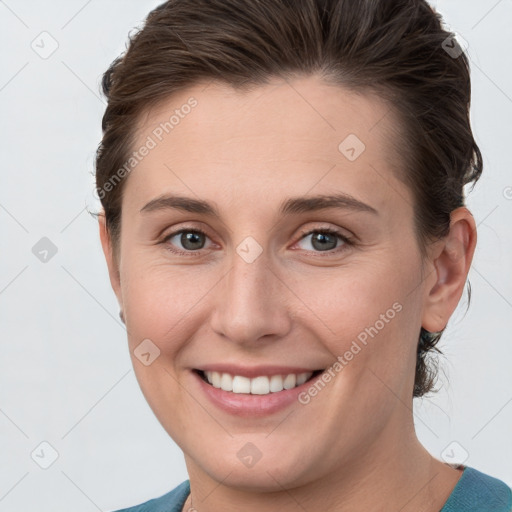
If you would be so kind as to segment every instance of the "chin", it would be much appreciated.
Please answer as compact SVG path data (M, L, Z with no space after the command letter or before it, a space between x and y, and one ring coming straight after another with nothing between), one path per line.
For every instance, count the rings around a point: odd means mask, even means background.
M195 455L193 463L195 467L193 471L199 470L206 473L215 481L248 492L273 492L287 488L292 488L308 482L307 474L311 472L304 466L304 457L300 457L297 461L292 451L288 451L281 443L280 448L274 447L269 454L261 453L261 458L250 460L250 454L253 450L253 455L257 458L257 453L248 441L231 440L231 444L237 444L237 450L229 450L209 451L206 458L203 452ZM197 444L192 451L197 451ZM190 473L192 468L188 467Z

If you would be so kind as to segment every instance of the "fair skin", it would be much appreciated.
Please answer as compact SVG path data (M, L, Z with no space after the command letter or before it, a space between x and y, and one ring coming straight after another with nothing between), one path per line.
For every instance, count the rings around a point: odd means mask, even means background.
M183 451L191 484L192 505L199 512L288 511L360 512L364 511L439 512L462 473L431 456L416 438L411 401L419 327L435 332L444 328L462 296L476 243L476 226L472 215L464 206L452 212L450 235L431 245L424 269L414 233L411 191L393 175L393 158L384 137L393 131L389 107L374 96L354 94L312 76L288 82L277 80L245 93L215 82L199 84L173 95L140 119L137 148L168 115L194 97L199 103L137 166L127 180L123 196L119 261L113 258L111 239L100 216L100 235L114 291L125 316L130 352L137 380L158 420ZM246 366L279 365L326 370L368 326L372 326L396 302L403 307L306 406L296 401L273 413L256 416L236 414L221 409L206 396L193 369L220 362ZM379 214L333 207L315 211L279 214L279 206L288 198L345 192L375 209ZM206 201L217 208L220 217L171 209L139 212L149 201L168 193ZM350 161L337 148L351 132L367 146L357 159ZM161 354L147 367L133 353L143 339L151 339ZM236 247L250 235L263 249L251 263L239 255ZM255 445L262 457L250 468L236 454L247 442ZM351 246L332 234L325 251L316 241L323 229L334 229L356 242ZM207 236L197 235L195 245L183 243L184 237L168 235L183 228L204 230ZM189 498L182 510L192 506ZM304 237L303 230L315 232Z

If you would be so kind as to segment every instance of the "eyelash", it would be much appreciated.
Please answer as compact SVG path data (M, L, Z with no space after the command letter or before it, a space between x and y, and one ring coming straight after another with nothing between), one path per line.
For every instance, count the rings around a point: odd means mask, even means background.
M341 239L344 245L335 249L327 251L308 251L316 254L321 257L325 254L326 256L330 256L346 250L350 247L355 245L354 241L350 238L331 228L317 228L309 230L305 230L300 233L301 237L297 242L300 241L307 236L314 233L319 233L333 235ZM203 235L208 237L207 233L198 228L185 227L177 231L169 233L160 243L164 244L176 235L186 232L191 232ZM195 251L185 251L178 249L174 249L169 246L166 248L171 252L179 255L190 256L195 254L200 255L201 250Z

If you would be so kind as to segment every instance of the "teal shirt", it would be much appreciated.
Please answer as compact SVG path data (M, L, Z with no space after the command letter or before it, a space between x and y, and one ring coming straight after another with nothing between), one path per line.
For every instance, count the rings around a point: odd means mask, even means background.
M483 473L466 465L463 472L451 494L440 512L512 512L512 491L503 481ZM190 481L186 480L165 495L150 500L136 506L119 510L114 512L181 512L190 491Z

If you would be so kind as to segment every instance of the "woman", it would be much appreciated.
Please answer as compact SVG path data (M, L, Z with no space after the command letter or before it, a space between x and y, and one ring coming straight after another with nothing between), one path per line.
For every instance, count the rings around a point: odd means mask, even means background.
M436 14L424 0L173 0L151 11L142 30L132 38L126 54L114 61L102 80L108 104L103 120L103 138L97 153L97 189L103 208L99 218L100 236L112 283L127 329L130 352L138 382L157 419L184 452L189 479L163 496L124 511L365 511L369 510L441 512L469 510L510 512L512 492L505 483L471 467L438 461L419 442L414 431L412 400L434 389L435 371L428 359L462 295L476 245L476 224L464 201L464 185L478 181L483 161L469 124L470 83L468 59Z

